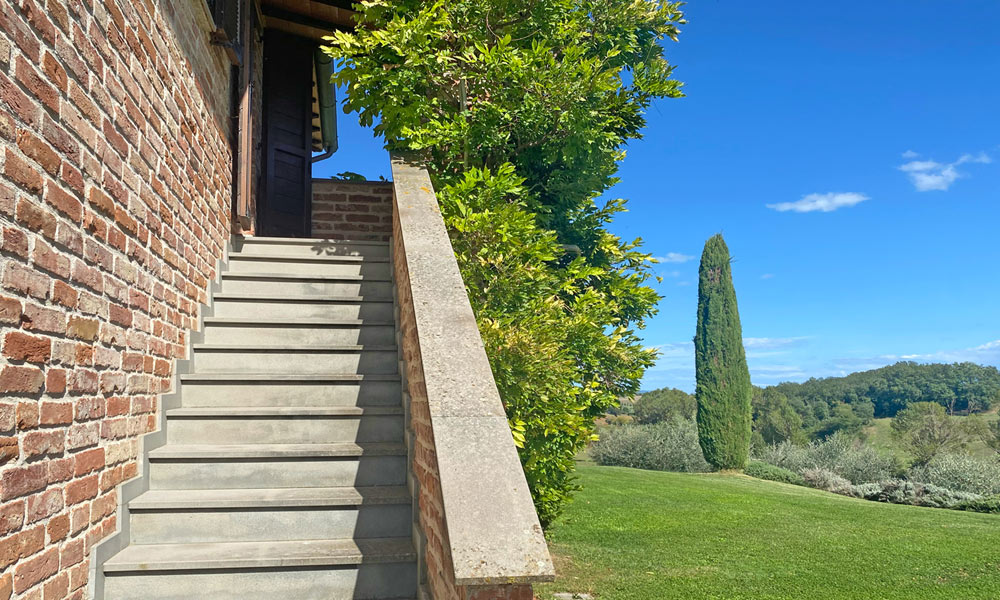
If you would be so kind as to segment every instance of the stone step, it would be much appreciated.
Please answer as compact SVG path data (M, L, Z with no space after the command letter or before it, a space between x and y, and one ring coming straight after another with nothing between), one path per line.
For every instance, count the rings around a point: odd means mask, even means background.
M209 317L204 319L204 340L205 344L254 345L355 345L360 344L391 345L395 343L395 324L390 320L356 319L252 319Z
M270 407L182 408L167 411L167 444L303 444L319 442L398 442L402 440L404 429L402 407Z
M344 539L405 537L412 531L411 499L405 486L388 486L384 488L324 488L193 490L150 490L129 503L131 543L136 544Z
M187 407L260 406L400 406L402 401L400 376L396 374L340 375L326 375L250 374L239 372L204 374L183 374L179 377L183 387L182 406Z
M235 252L262 255L293 256L311 257L316 256L360 256L368 258L384 258L390 256L390 246L388 242L357 241L347 241L324 239L253 237L246 237L235 241Z
M396 346L242 346L196 344L192 346L192 369L198 373L229 373L238 372L272 374L328 374L332 373L353 374L395 374L398 370L398 355Z
M405 485L407 465L406 448L402 443L355 443L342 442L322 444L240 444L221 445L168 444L148 452L150 464L150 489L205 489L325 487Z
M105 575L104 590L106 599L188 600L192 598L210 598L214 600L326 599L337 600L370 600L386 598L413 598L416 594L416 573L415 554L409 537L361 540L288 541L130 545L103 565Z
M241 273L274 272L301 275L320 275L333 276L354 275L388 279L391 275L391 266L387 258L366 258L354 256L327 256L315 257L285 256L261 254L230 253L227 272L232 273Z
M394 317L394 306L391 297L378 298L355 296L272 296L237 294L215 294L212 316L233 319L252 319L265 321L316 319L320 320L365 319L392 321Z
M307 276L278 272L254 273L234 273L226 272L221 275L221 292L228 294L293 295L328 296L341 296L346 295L368 297L392 297L392 283L389 277L378 278L355 276L326 277L322 276Z

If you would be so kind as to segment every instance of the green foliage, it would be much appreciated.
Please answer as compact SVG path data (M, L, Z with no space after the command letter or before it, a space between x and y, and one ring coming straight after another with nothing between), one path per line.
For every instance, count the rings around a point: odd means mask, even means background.
M711 469L704 459L698 443L697 429L693 420L678 417L673 420L656 424L605 428L601 430L600 439L591 446L590 453L596 462L603 465L621 466L652 470L687 472L704 472Z
M670 388L663 388L643 394L635 400L633 409L635 418L642 424L649 424L672 420L675 418L694 419L697 407L695 397L681 390Z
M807 442L807 436L803 429L803 420L789 402L786 396L773 388L760 389L754 386L752 398L753 431L757 446L764 444L775 444L788 441L798 444L803 444Z
M707 240L702 256L699 271L698 309L695 348L697 412L699 439L706 460L718 469L743 469L748 461L751 433L751 383L746 361L736 297L732 282L729 250L720 234Z
M977 499L964 501L957 504L953 507L957 510L963 510L973 512L996 514L1000 514L1000 495L991 495L993 496L981 497Z
M966 503L979 500L979 496L971 493L953 490L931 484L897 479L891 479L875 483L865 484L853 487L849 494L859 498L875 501L935 508L957 508Z
M796 485L806 485L804 478L799 474L787 469L769 464L758 460L750 460L744 470L746 475L760 479L785 483Z
M658 296L646 283L652 274L648 255L608 232L609 222L625 208L622 199L599 204L594 200L617 182L615 175L626 141L640 137L645 111L654 99L681 96L680 83L672 79L661 41L676 38L683 20L679 2L620 0L458 0L426 2L415 0L369 0L358 5L359 26L353 32L335 32L325 50L340 65L333 81L347 87L345 111L358 113L360 122L384 137L389 150L417 153L430 172L540 517L545 525L559 513L573 489L573 456L592 439L594 422L621 398L634 395L644 370L653 363L655 353L643 347L635 333L654 312Z
M900 447L912 457L916 465L925 465L940 453L964 449L974 435L972 428L976 422L952 419L947 415L943 406L932 402L918 402L910 404L893 418L891 425L892 436L899 443Z
M842 433L838 433L825 440L816 441L804 446L797 445L790 442L785 442L755 450L754 457L758 460L802 474L808 469L821 469L835 474L855 484L878 481L895 477L901 473L900 465L891 457L884 456L872 448Z
M955 490L985 495L1000 494L1000 464L995 460L978 458L962 454L952 453L939 455L927 464L911 468L907 474L908 479L925 482Z

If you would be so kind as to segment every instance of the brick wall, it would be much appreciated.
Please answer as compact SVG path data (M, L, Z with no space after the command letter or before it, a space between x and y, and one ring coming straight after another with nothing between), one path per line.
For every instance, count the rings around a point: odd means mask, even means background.
M322 238L361 241L387 241L392 232L392 182L348 182L319 179L314 179L312 183L313 190L312 205L312 236Z
M91 547L116 529L117 484L137 474L138 437L154 427L158 395L169 383L173 359L180 357L229 232L231 165L227 124L229 68L222 51L207 44L208 17L202 0L4 0L0 12L0 322L0 599L84 597Z

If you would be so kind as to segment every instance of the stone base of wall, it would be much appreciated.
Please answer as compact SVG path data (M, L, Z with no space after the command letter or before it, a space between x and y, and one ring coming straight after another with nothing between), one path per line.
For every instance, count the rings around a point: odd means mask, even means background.
M348 182L324 179L314 179L312 183L313 192L312 201L312 236L318 238L359 241L389 241L392 229L392 206L393 190L391 182Z

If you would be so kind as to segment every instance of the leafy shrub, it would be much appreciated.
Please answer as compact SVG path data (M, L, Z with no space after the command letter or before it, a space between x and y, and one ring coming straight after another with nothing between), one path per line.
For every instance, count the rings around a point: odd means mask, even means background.
M909 480L926 482L954 490L984 495L993 495L1000 494L1000 464L995 460L983 459L961 454L944 454L935 458L926 465L912 468L907 474Z
M807 486L843 495L854 495L853 486L850 481L830 471L819 468L811 468L803 471L802 476L804 481Z
M591 456L601 465L621 466L653 470L685 472L708 472L710 467L703 457L698 441L696 424L693 420L677 418L671 421L657 424L606 428L601 431L600 439L591 446Z
M857 497L875 501L938 508L955 508L961 503L979 500L979 495L952 490L931 484L898 479L891 479L882 482L853 486L853 494Z
M634 417L626 414L619 414L617 415L608 415L604 420L607 425L614 426L630 425L634 423Z
M1000 514L1000 494L978 498L958 503L953 507L957 510L963 510L967 511L996 514Z
M805 481L801 475L787 469L756 460L750 460L744 471L746 475L760 479L805 486Z
M837 433L822 441L816 441L804 446L798 446L789 442L768 446L760 450L755 458L764 462L801 474L810 469L819 469L828 471L847 479L855 484L879 481L897 476L900 467L893 458L882 455L875 449L857 442L845 434Z

